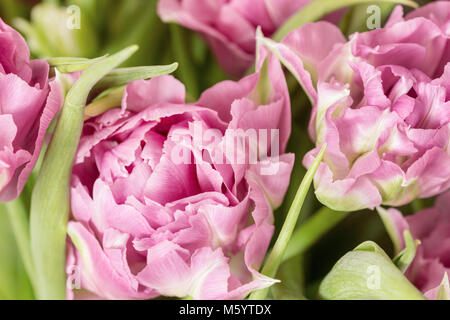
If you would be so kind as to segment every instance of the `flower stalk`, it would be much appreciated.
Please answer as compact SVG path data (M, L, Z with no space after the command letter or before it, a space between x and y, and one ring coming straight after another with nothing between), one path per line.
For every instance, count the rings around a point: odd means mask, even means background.
M307 172L303 179L288 213L280 233L270 254L262 270L263 274L269 277L275 277L291 238L305 199L315 174L325 153L327 145L324 143L313 164ZM264 288L266 289L259 290L252 293L249 298L251 300L264 300L269 292L269 288Z

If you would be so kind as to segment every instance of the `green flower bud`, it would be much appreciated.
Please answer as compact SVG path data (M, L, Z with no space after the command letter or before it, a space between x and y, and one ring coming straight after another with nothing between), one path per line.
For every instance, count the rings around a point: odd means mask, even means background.
M363 243L350 252L343 256L336 264L320 285L319 293L323 298L331 300L339 299L350 300L420 300L424 299L421 293L414 287L397 267L392 262L385 252L375 242L368 241Z

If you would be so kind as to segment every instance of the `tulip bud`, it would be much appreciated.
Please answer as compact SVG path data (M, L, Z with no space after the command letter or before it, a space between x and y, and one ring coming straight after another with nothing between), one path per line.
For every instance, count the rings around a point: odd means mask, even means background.
M343 299L372 300L376 299L387 300L420 300L425 298L422 295L408 280L402 273L392 262L385 252L375 242L367 241L360 245L340 259L323 281L319 290L320 294L323 298L332 300L337 299Z

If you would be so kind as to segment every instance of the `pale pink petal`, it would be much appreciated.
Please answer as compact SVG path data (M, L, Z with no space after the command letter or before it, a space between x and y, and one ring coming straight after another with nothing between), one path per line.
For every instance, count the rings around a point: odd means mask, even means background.
M86 282L82 284L89 290L97 292L103 296L112 299L145 299L151 297L150 291L144 292L140 292L131 287L126 275L118 273L114 268L110 261L104 253L98 242L93 235L80 224L71 221L68 226L68 233L78 251L77 258L77 265L82 268L83 280Z

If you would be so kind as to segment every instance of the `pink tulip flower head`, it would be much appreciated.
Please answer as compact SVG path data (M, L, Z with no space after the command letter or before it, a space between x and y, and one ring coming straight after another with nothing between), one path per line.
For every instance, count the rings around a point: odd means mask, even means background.
M160 296L201 299L233 299L245 297L250 291L271 286L276 280L264 276L257 271L266 253L273 231L272 209L280 205L288 186L294 155L283 153L290 133L290 101L284 77L279 61L271 56L258 65L257 72L237 82L225 81L204 92L199 101L193 104L185 104L185 90L182 84L171 76L163 76L146 81L137 81L128 85L122 101L122 109L114 109L85 123L72 177L71 198L73 216L67 229L74 246L70 246L67 264L72 280L79 271L82 288L103 298L116 299L144 299ZM263 141L256 149L253 144L256 140Z
M354 211L366 208L373 208L382 204L396 206L405 204L417 198L424 198L439 194L450 188L450 41L450 2L441 1L432 3L414 11L403 18L402 7L396 7L385 27L367 32L353 34L348 42L337 27L326 22L308 24L292 32L280 44L267 39L262 39L267 47L276 54L302 85L314 105L310 125L310 135L318 147L304 157L304 164L309 168L322 144L326 142L328 146L324 159L319 168L314 181L316 195L321 202L335 210Z
M19 33L7 25L0 18L0 152L0 202L5 202L13 200L20 194L26 182L38 159L47 129L62 103L62 93L59 86L54 80L49 82L49 66L44 60L30 60L30 53L25 41Z

